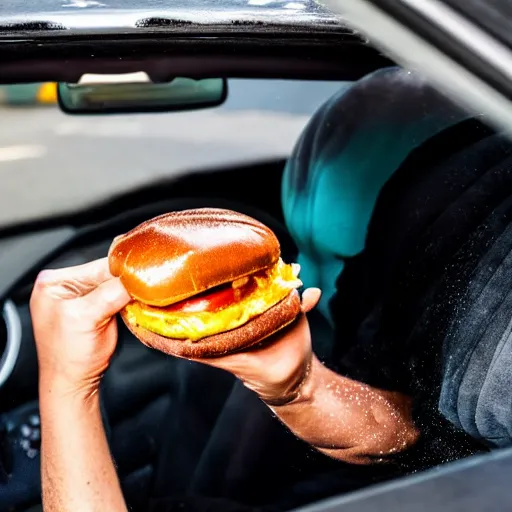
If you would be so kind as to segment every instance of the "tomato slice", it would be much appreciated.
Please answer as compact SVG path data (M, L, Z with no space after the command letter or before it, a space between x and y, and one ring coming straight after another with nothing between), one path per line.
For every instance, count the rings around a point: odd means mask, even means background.
M228 306L236 302L235 291L231 286L222 289L218 289L212 292L193 297L172 305L165 308L167 311L174 312L194 313L195 312L212 312Z

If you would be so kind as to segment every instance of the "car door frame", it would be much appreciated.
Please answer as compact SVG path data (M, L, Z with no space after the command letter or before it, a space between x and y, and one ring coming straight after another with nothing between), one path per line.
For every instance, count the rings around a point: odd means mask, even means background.
M441 0L328 0L324 0L325 4L368 38L370 42L381 49L400 65L421 72L442 92L456 102L476 115L480 115L500 130L512 135L512 50L492 34L465 15L461 9L456 11Z

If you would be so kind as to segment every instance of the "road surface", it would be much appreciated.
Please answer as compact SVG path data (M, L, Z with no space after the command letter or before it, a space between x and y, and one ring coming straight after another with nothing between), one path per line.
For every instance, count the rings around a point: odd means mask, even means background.
M79 208L165 176L176 176L186 172L219 167L275 157L287 157L308 119L318 106L341 87L336 83L322 83L235 81L230 84L230 95L226 104L217 109L171 114L81 117L64 115L55 107L34 107L22 109L0 108L0 177L0 225Z

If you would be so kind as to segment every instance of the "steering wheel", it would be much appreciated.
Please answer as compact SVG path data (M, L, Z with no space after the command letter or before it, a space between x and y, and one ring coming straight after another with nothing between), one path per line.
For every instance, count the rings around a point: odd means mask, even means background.
M8 299L3 303L2 310L2 321L0 325L0 387L2 387L11 375L16 364L20 350L21 345L22 333L21 322L19 314L16 307L12 301Z

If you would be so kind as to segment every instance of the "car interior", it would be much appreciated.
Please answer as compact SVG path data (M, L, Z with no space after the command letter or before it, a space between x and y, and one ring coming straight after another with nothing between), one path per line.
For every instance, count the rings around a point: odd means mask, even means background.
M240 211L261 221L275 231L287 260L300 262L304 284L326 290L320 308L310 315L316 353L327 358L331 352L333 332L327 306L344 259L349 260L359 252L378 194L399 164L414 156L415 147L471 117L435 97L432 116L422 117L426 103L418 103L418 90L396 82L396 65L346 29L281 37L249 34L206 39L181 36L173 39L157 34L144 38L111 36L64 39L47 36L34 46L27 28L27 40L5 43L0 64L0 81L5 85L48 82L77 84L84 74L120 74L146 72L155 83L168 81L170 77L221 78L229 83L232 79L315 81L331 81L345 84L336 98L330 100L312 116L291 157L247 162L155 180L133 190L116 194L89 207L0 227L0 297L3 310L0 335L0 510L23 512L40 510L40 422L38 412L38 368L28 303L35 278L41 269L77 265L105 256L114 237L159 214L190 208L219 207ZM119 345L102 385L104 416L110 447L130 510L143 510L157 483L155 479L168 432L175 428L169 410L178 391L170 357L144 347L119 320ZM436 495L439 506L448 506L454 494L465 494L468 508L478 474L474 466L461 466L459 462L425 480L418 477L344 495L338 484L319 494L298 491L294 506L313 511L317 501L329 498L321 510L344 511L398 510L397 503L409 510L433 510L431 504L422 508L422 496ZM365 158L365 146L355 143L319 182L313 162L321 161L318 138L330 138L341 145L347 132L360 134L361 141L376 148L372 159ZM265 476L270 482L282 468L273 469L263 466L255 474L247 470L246 479L235 482L254 505L264 494L254 480ZM328 468L311 453L305 467L290 471L289 490L301 480L304 490L318 470L335 475L335 468ZM485 459L497 488L502 485L508 462L501 455ZM358 123L377 118L381 130L365 132ZM336 235L342 214L353 219L353 226ZM342 117L338 132L322 133L322 127L338 122ZM306 222L303 212L316 208L312 224ZM366 86L377 77L382 80L377 91ZM261 433L262 450L281 439L266 440ZM362 111L350 110L355 103L366 106ZM348 178L336 170L351 167ZM226 384L219 374L219 394ZM269 490L265 498L279 500ZM389 99L400 90L399 101ZM398 113L401 125L392 125Z

